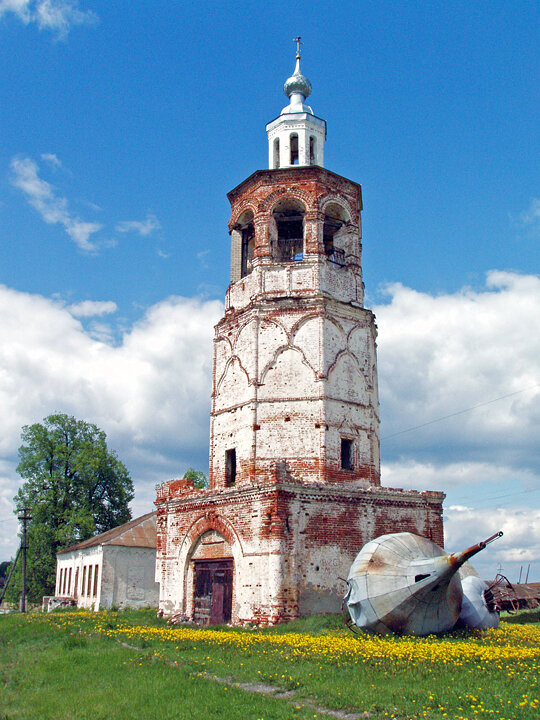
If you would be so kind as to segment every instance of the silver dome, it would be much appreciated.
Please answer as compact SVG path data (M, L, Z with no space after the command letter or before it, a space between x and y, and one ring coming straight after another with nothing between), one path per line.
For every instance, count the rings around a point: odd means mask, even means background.
M294 93L301 93L306 98L311 94L312 88L310 81L305 76L296 70L295 73L285 81L283 89L285 94L289 97Z

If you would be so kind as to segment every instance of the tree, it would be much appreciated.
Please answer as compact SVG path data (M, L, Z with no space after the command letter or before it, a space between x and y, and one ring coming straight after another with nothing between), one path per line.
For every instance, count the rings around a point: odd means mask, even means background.
M21 436L23 443L19 449L20 460L17 471L25 481L14 499L18 511L24 507L29 508L32 519L28 526L28 546L27 563L28 597L31 602L40 601L42 596L54 593L56 570L56 555L59 551L130 520L131 514L128 504L133 498L133 486L129 473L114 451L108 449L104 432L94 425L63 414L52 414L39 423L23 427ZM12 579L13 594L21 590L20 566Z
M0 589L4 587L8 572L9 572L9 568L11 563L8 561L4 561L0 563Z
M208 486L208 480L205 474L201 471L197 471L192 468L188 468L183 477L183 479L188 479L192 480L195 488L200 489L206 489Z

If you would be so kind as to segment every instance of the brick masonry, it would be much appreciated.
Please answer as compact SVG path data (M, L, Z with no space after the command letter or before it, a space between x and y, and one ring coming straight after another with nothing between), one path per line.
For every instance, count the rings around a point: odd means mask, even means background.
M231 283L227 291L225 314L215 331L210 446L210 488L205 491L196 491L188 481L170 481L157 490L158 536L156 580L160 583L160 607L167 613L193 614L193 562L202 559L233 558L233 622L273 623L315 612L337 612L350 565L365 542L386 532L413 531L443 545L442 493L407 491L380 487L379 432L375 318L363 305L361 262L361 186L317 166L257 171L231 193ZM287 221L301 228L301 253L284 261L279 248ZM251 244L249 262L245 260L248 240Z

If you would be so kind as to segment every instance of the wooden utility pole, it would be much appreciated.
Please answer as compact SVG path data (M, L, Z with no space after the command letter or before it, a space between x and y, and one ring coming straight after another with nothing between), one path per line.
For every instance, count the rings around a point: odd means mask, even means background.
M21 613L26 613L26 564L27 542L27 522L32 519L28 508L20 508L18 515L18 519L23 523L21 547L22 553L22 590L20 608Z

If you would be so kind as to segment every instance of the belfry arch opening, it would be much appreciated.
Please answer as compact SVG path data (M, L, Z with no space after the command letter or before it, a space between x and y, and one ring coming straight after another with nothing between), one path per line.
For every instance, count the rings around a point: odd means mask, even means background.
M312 165L316 164L316 139L314 136L310 136L309 141L309 163Z
M275 207L272 214L273 219L275 223L276 236L273 255L275 260L279 262L300 262L303 260L304 242L304 219L305 211L303 206L298 200L287 198L280 201Z
M279 138L274 139L273 148L273 168L277 170L280 166L280 142Z
M299 139L297 133L292 133L290 136L290 165L299 165Z
M247 209L240 217L237 226L238 231L241 233L241 261L240 278L244 277L252 272L252 265L255 243L255 231L253 217L253 212Z
M331 261L338 264L344 264L345 258L345 253L343 248L336 244L337 236L344 226L348 223L349 219L348 215L345 209L337 203L329 203L325 208L323 231L324 252L327 258Z

